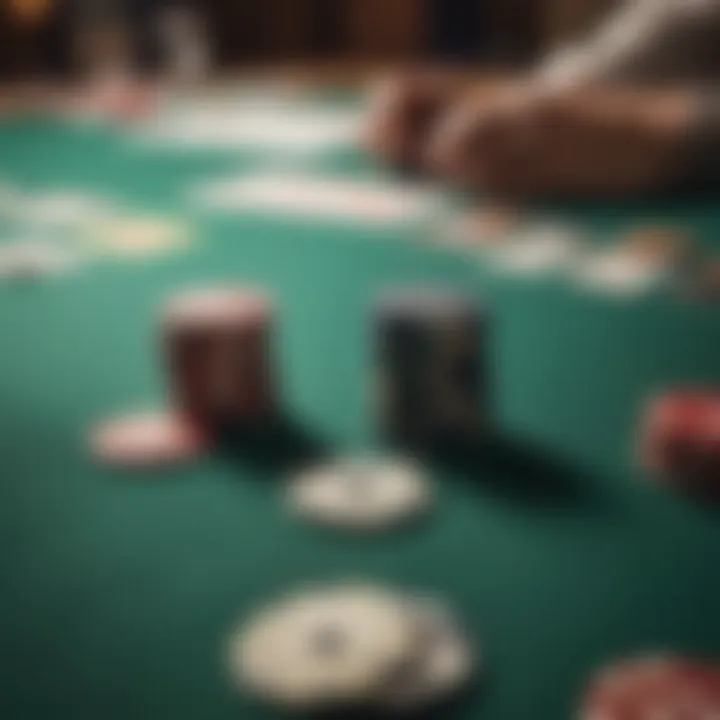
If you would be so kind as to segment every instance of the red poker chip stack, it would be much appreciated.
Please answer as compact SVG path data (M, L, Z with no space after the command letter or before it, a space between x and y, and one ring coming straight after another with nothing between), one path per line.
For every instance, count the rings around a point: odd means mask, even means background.
M710 720L720 716L720 666L699 661L677 658L653 658L626 661L601 672L590 686L586 694L580 716L581 720L654 720L658 719L679 720Z
M174 407L211 435L221 429L263 424L275 416L276 403L272 380L270 351L273 308L267 297L259 292L242 288L218 288L184 293L172 299L166 306L162 320L162 330L165 360L169 377L171 397Z
M214 288L180 294L169 301L164 310L161 323L162 341L170 388L170 407L159 411L135 413L102 423L92 429L89 440L93 456L102 463L129 468L158 468L190 462L208 449L222 432L242 428L260 428L275 417L275 397L270 367L270 340L273 311L270 301L261 293L241 288Z
M662 480L677 483L690 490L708 493L720 493L720 392L686 391L664 395L650 402L645 411L640 448L642 463L647 470Z

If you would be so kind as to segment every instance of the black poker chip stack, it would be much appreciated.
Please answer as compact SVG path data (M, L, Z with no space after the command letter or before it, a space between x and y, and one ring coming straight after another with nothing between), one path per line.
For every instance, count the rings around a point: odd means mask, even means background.
M412 449L458 443L464 444L480 439L488 418L488 402L486 344L487 320L483 311L473 299L458 292L431 288L408 288L384 293L375 304L372 329L375 358L374 407L379 432L388 442Z

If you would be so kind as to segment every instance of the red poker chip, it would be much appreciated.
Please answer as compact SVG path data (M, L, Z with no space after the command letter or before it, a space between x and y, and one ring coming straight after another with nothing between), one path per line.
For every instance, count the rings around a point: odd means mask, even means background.
M164 324L169 328L188 330L232 327L238 325L246 327L266 327L272 314L272 303L262 292L247 288L229 287L216 287L189 291L175 295L165 306L163 317Z
M206 447L206 441L199 429L179 414L169 411L129 415L100 424L91 432L90 445L93 454L100 462L121 467L159 467L175 465L194 460Z
M640 448L641 459L645 467L661 476L678 473L695 474L699 472L712 474L712 464L720 469L720 394L711 391L691 390L669 394L658 398L648 405L644 418Z
M709 720L720 717L720 665L679 658L659 658L632 660L617 664L601 672L593 681L587 693L580 716L582 720Z

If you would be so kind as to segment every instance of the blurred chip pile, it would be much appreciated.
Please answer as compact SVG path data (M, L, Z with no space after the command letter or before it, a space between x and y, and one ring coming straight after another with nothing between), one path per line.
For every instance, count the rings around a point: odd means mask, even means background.
M420 710L447 698L461 689L474 672L476 661L468 639L447 607L438 601L399 594L383 588L353 583L304 591L270 605L244 623L231 638L229 652L231 674L237 684L270 703L294 711L347 710Z

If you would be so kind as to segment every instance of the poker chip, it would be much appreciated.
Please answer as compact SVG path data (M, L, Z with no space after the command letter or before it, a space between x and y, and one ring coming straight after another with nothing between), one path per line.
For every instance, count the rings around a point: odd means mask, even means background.
M585 694L580 715L580 720L655 720L659 718L671 720L714 720L720 716L720 666L707 662L667 656L632 659L620 662L602 671L594 678Z
M316 709L321 707L361 702L371 696L389 672L411 652L414 642L413 625L401 602L388 592L369 586L349 585L322 591L309 591L270 607L235 633L230 644L230 669L237 683L274 703L298 709Z
M105 422L94 428L90 436L90 447L95 458L104 463L124 467L156 467L172 465L190 461L199 455L206 446L203 437L195 427L180 415L172 412L155 412L157 413L134 414Z
M358 530L379 530L400 524L427 511L432 500L432 492L425 476L417 465L409 461L366 457L334 461L299 473L290 483L287 493L288 503L294 512L312 521L337 527Z
M662 280L663 274L658 264L646 262L643 256L630 253L618 248L612 248L582 257L573 270L573 278L580 286L589 290L620 298L632 297L652 289Z
M665 268L677 265L686 259L690 255L694 244L692 236L687 232L677 228L663 227L648 227L634 230L621 240L620 246L622 250L646 265L652 267Z
M189 245L190 239L187 227L184 223L157 216L138 216L136 217L119 217L101 220L90 227L87 232L87 242L100 253L130 260L139 260L184 249Z
M78 267L80 261L78 256L66 248L50 243L35 241L24 241L0 245L0 278L5 278L9 280L24 281L37 280L48 276L65 274Z
M265 294L259 290L229 286L220 286L185 291L174 295L164 307L163 322L166 328L179 328L193 330L204 329L208 327L224 327L228 325L257 326L263 325L272 317L272 306Z
M692 491L714 494L720 492L720 393L710 390L677 390L652 399L645 408L642 422L639 445L639 455L644 468L654 477L680 486Z
M452 223L448 229L440 236L441 244L471 249L496 248L512 240L521 227L520 214L516 208L496 206L471 211L463 215Z
M415 449L446 440L463 442L475 440L487 422L486 392L485 341L487 321L484 312L471 298L460 293L436 288L403 288L381 295L374 308L372 329L375 358L373 373L374 408L380 433L392 442Z
M34 198L28 198L25 203L26 207L27 220L35 225L45 228L80 228L98 220L105 215L109 214L109 208L105 202L101 200L88 195L66 191L44 193Z
M268 421L276 414L276 391L272 366L272 336L274 311L271 300L262 293L248 288L218 287L183 292L171 298L164 309L161 324L162 342L174 405L209 431Z
M439 702L467 684L475 670L476 661L468 639L461 629L456 619L446 606L434 600L410 598L408 602L408 610L413 620L416 639L416 649L403 667L386 681L386 686L380 694L380 705L388 709L408 711Z
M492 258L498 268L505 272L517 275L533 275L560 269L569 265L577 259L582 246L581 237L575 229L551 224L539 224L526 228L518 233L511 242L496 249L493 253Z
M230 673L237 687L283 708L310 712L329 709L376 711L415 711L443 701L470 681L475 664L470 645L449 609L440 602L412 597L373 586L351 583L325 589L306 591L271 605L243 624L231 637L229 645Z

